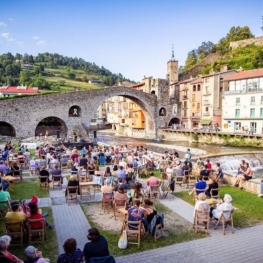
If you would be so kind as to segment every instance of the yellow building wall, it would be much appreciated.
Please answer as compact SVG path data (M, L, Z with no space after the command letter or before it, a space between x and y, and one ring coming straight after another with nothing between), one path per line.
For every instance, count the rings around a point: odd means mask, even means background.
M132 111L130 116L132 117L130 119L129 117L128 124L129 122L129 127L133 128L144 129L145 127L145 117L142 111L140 110L136 111Z

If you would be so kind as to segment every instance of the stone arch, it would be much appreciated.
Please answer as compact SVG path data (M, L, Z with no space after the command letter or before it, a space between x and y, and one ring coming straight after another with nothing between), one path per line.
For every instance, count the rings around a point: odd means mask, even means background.
M81 117L81 108L79 106L75 105L71 106L69 110L69 115L67 116L72 117Z
M14 127L10 124L8 122L0 121L0 135L14 137L16 137L16 132Z
M151 94L155 95L155 90L153 90L152 89Z
M180 124L180 119L175 117L173 118L169 121L168 127L169 126L170 126L174 124Z
M159 116L166 116L167 112L165 108L163 107L161 108L160 108L159 112Z
M42 119L37 125L35 131L35 136L39 135L40 133L43 135L45 135L48 131L48 135L57 135L58 130L61 137L62 136L68 133L68 128L65 122L61 119L57 117L51 116L50 116Z

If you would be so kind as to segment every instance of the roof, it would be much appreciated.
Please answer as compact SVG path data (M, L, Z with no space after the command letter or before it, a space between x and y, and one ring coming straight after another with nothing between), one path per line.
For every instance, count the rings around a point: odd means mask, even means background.
M36 88L30 88L28 87L21 89L18 88L13 86L9 86L5 88L1 88L0 86L0 93L13 93L30 94L35 94L39 93L38 89Z
M236 80L244 79L258 77L263 77L263 68L259 68L261 69L246 70L248 71L241 71L235 74L233 74L224 78L223 81L227 81Z
M202 81L204 80L200 77L198 77L194 79L191 81L191 84L196 84L204 82Z
M130 88L135 88L140 87L145 85L145 83L139 83L134 85Z

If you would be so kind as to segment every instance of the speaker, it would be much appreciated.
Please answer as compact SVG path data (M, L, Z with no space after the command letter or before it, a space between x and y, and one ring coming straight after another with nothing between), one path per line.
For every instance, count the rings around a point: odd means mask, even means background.
M94 133L94 138L97 138L97 131L92 132Z
M60 132L61 131L57 130L57 138L60 138Z

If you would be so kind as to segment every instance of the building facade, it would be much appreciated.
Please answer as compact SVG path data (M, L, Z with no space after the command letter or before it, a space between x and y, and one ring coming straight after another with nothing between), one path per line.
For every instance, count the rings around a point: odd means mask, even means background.
M259 69L245 71L242 71L232 75L224 78L223 109L222 108L223 115L222 113L223 124L222 129L226 132L247 133L249 132L254 133L261 134L263 130L263 68Z

